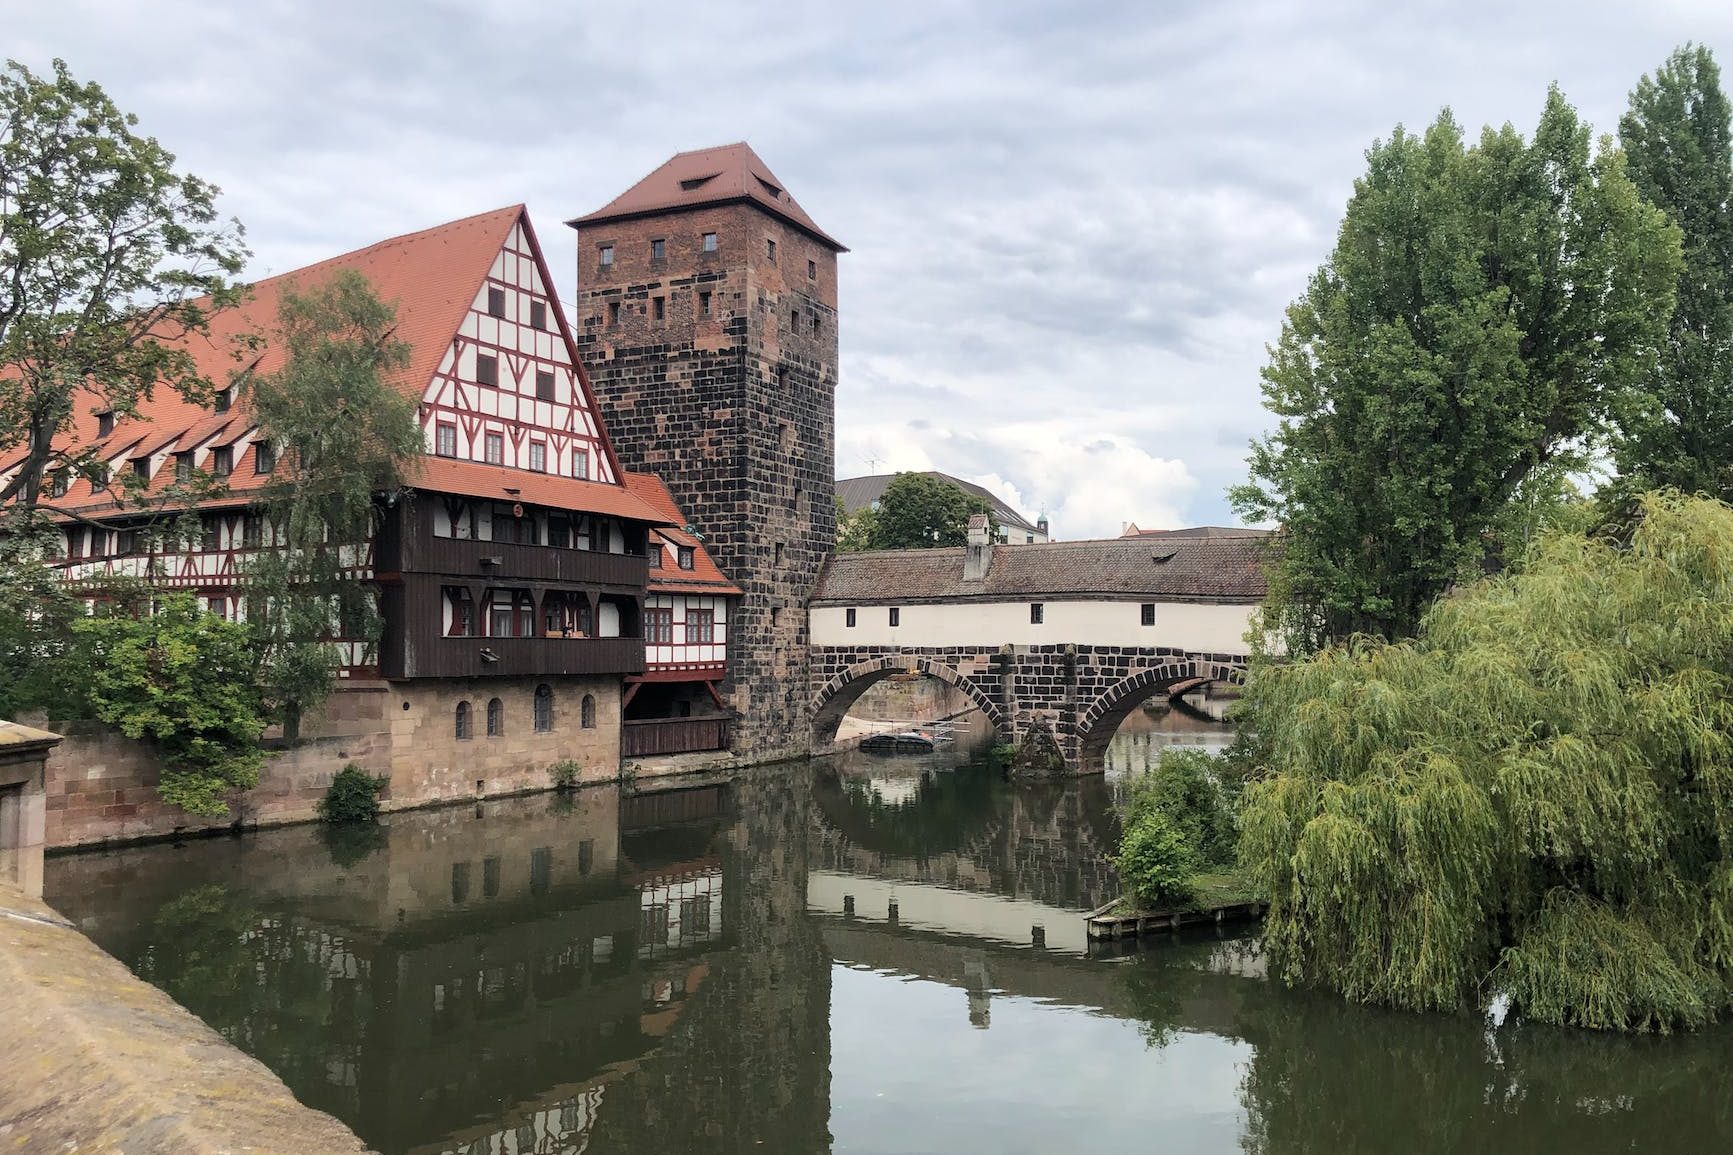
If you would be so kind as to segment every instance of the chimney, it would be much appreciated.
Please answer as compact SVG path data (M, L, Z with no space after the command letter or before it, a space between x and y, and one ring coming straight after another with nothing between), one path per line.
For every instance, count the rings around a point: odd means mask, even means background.
M981 581L985 579L992 564L993 548L989 534L989 519L985 513L970 515L968 526L968 543L965 554L963 580L968 581Z

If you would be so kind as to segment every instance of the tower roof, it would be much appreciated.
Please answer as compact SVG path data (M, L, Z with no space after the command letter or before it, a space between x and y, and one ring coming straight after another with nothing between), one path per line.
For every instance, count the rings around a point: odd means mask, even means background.
M591 213L565 222L575 228L719 204L749 202L806 232L837 252L847 252L846 247L819 228L749 145L741 141L730 145L678 153L608 204Z

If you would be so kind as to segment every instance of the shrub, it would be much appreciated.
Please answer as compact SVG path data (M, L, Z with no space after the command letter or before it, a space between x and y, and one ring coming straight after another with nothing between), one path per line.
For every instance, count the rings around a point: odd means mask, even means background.
M549 773L556 789L564 791L574 789L577 783L581 768L576 761L569 757L553 764L549 768Z
M355 763L349 763L335 775L324 797L318 805L318 812L323 821L340 824L368 824L376 822L379 814L379 795L387 782L387 778L370 775Z
M1197 854L1184 833L1162 809L1148 810L1128 828L1114 862L1124 886L1145 903L1155 906L1170 906L1185 902L1192 896L1198 864Z
M1234 861L1238 834L1234 814L1239 782L1223 774L1223 759L1201 749L1171 749L1164 752L1156 768L1130 782L1125 807L1125 825L1128 832L1150 813L1161 812L1184 837L1200 863L1215 866Z

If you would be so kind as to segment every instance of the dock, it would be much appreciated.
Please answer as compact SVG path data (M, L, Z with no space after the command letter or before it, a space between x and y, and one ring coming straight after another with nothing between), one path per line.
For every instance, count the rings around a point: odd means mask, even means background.
M1120 903L1116 900L1085 915L1088 941L1120 940L1163 932L1174 932L1184 927L1247 921L1261 918L1267 905L1261 901L1233 902L1200 909L1145 911L1128 914L1110 913Z

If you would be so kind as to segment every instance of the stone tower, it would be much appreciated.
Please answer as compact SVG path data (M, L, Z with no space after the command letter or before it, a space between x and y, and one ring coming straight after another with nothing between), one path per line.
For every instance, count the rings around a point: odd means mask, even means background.
M834 402L838 357L837 256L846 249L816 225L751 148L744 143L678 154L605 207L567 223L578 231L577 330L580 353L617 452L628 469L659 472L727 575L745 592L727 627L730 703L740 716L732 746L736 755L758 761L810 752L808 645L805 605L834 542Z

